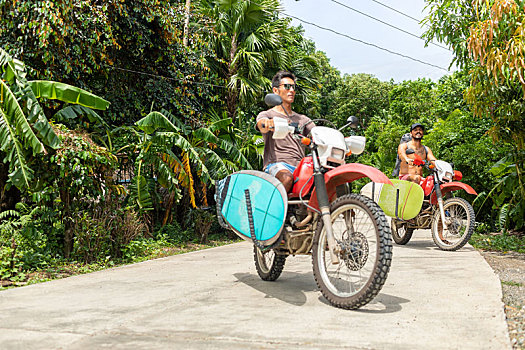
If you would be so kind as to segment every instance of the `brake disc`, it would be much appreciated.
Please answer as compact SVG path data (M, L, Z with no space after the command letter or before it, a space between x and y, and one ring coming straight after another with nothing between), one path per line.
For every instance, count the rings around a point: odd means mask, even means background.
M361 269L365 264L368 258L369 252L369 247L368 242L365 235L360 232L354 232L349 238L341 242L342 248L341 257L344 261L346 265L349 269L353 271L357 271Z

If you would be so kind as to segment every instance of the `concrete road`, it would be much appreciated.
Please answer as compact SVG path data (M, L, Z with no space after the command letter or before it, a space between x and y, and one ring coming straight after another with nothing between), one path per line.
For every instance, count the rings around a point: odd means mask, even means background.
M251 244L242 243L176 256L0 292L0 349L9 349L270 349L510 349L501 296L500 282L484 259L470 245L457 252L443 252L434 247L429 231L416 231L414 239L406 246L394 246L394 257L390 273L385 285L376 300L356 312L331 307L318 291L313 278L311 258L307 256L288 257L283 275L275 282L265 282L259 279L254 267Z

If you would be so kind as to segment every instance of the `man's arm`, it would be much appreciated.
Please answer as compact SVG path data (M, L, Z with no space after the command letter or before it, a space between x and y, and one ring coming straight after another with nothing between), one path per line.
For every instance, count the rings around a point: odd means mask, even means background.
M406 150L408 146L408 143L401 143L398 147L398 155L401 161L404 162L405 162L410 165L413 165L413 160L407 157Z
M316 125L308 118L308 121L302 126L303 130L302 131L304 136L307 136Z

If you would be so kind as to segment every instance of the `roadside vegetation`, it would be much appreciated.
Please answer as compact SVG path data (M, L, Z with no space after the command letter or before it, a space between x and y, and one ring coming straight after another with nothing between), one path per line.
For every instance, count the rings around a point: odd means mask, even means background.
M472 6L463 7L430 0L427 39L446 43L454 51L459 70L436 81L421 79L399 82L384 82L368 74L341 74L304 34L303 30L278 15L279 0L235 1L201 0L190 1L146 0L111 2L101 6L94 0L76 0L72 6L70 2L40 1L0 1L0 278L3 287L55 278L231 242L237 239L218 225L214 205L215 181L238 169L261 169L260 136L253 127L255 115L265 108L262 97L270 91L270 79L278 69L290 70L299 78L295 109L313 118L325 118L341 126L350 114L359 117L361 124L357 132L368 137L365 154L349 159L374 166L389 175L393 172L398 142L414 121L426 125L428 132L424 140L438 158L453 163L463 174L463 180L477 190L480 196L466 198L473 203L479 225L471 243L482 249L524 252L525 182L523 174L525 127L525 65L523 57L523 4L512 1L474 1Z

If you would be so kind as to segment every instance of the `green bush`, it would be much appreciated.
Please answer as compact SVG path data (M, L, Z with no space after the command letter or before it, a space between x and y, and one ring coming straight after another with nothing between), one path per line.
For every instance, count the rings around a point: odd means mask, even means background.
M42 214L47 212L39 207L32 208L27 205L22 203L18 203L15 210L11 210L0 213L0 279L20 280L24 278L26 272L45 266L49 261L53 259L53 252L48 249L48 244L52 245L52 235L48 236L43 232L43 227L54 227L48 222L44 222Z
M156 231L154 235L157 240L165 239L169 242L177 244L181 244L189 242L194 241L195 238L190 230L184 230L178 222L172 222L174 223L164 225Z
M112 258L121 258L123 255L123 250L131 241L142 236L146 229L146 225L139 220L135 212L130 207L122 208L117 199L110 199L97 203L91 211L79 213L75 218L73 231L74 241L72 256L76 260L87 263Z

